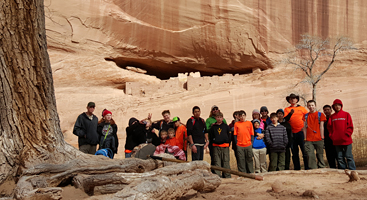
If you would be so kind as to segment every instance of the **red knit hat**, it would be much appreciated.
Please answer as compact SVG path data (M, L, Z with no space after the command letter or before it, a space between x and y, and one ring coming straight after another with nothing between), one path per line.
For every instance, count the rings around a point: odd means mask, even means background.
M108 109L104 110L102 116L103 114L103 117L108 114L111 114L112 116L112 112L107 110Z

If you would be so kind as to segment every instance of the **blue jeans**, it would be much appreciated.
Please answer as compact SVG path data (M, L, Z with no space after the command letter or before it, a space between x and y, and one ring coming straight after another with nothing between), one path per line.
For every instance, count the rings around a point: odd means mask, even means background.
M192 151L192 161L199 160L203 160L204 150L204 146L201 146L195 145L197 149L197 153L193 153Z
M304 166L305 170L309 169L308 166L308 159L307 155L305 151L304 144L304 136L303 131L299 131L301 132L293 133L293 140L291 145L292 157L293 162L294 166L294 170L299 170L301 169L299 155L299 149L300 148L302 153L304 164ZM299 148L297 147L299 146Z
M352 152L352 144L348 145L335 145L336 150L337 154L338 166L339 169L345 169L356 170L356 166L354 160ZM345 165L348 164L348 167ZM345 160L346 158L346 162Z
M125 153L125 158L131 158L132 153Z

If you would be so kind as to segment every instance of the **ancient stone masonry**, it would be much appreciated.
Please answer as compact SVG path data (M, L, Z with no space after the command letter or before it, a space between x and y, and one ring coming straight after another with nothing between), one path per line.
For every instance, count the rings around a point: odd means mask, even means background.
M138 96L142 97L151 95L156 94L161 92L167 94L173 94L181 92L186 90L189 91L198 90L196 89L205 90L217 87L233 85L237 85L245 82L244 77L247 75L241 75L237 74L235 75L229 74L225 74L222 76L209 76L201 77L199 72L195 73L190 73L190 75L184 74L178 74L178 77L175 77L168 80L163 80L158 84L146 84L138 82L127 82L126 84L125 93L129 95Z

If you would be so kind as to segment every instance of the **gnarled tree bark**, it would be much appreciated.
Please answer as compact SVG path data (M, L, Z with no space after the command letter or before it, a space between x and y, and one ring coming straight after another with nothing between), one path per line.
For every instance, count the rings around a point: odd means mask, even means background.
M47 51L44 11L43 1L33 0L2 0L0 3L0 25L0 111L0 184L10 177L14 177L21 174L24 169L39 163L64 163L82 154L74 150L76 149L65 143L59 124L59 118L57 113L51 69Z
M166 195L173 197L180 196L179 191L184 192L191 188L199 190L214 190L220 183L220 178L208 172L209 167L201 163L183 164L181 168L164 168L151 173L147 172L159 167L163 163L152 160L141 160L137 159L115 160L100 156L86 155L65 142L60 127L56 106L51 68L47 52L47 48L45 28L44 5L42 0L0 0L0 9L0 111L0 188L6 179L13 179L18 182L14 197L18 199L60 199L62 190L60 186L68 184L74 180L74 184L88 193L93 194L94 187L112 184L134 184L123 188L123 192L116 193L115 198L128 194L132 197L137 196L147 198L163 199L167 197L159 195ZM151 184L152 181L160 184L148 189L146 195L141 194L145 184ZM170 196L166 192L176 190L179 185L183 187ZM163 191L160 187L171 187ZM93 180L98 180L98 184L93 184ZM173 178L178 170L180 174ZM131 176L125 173L133 173ZM135 195L134 191L140 193ZM139 175L134 173L144 173Z

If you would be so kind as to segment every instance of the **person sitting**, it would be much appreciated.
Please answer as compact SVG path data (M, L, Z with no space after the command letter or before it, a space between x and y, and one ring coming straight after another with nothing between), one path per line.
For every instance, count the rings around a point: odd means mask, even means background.
M168 131L168 140L167 138L165 144L168 144L172 146L178 146L179 143L176 137L175 136L175 130L173 128L169 128Z

